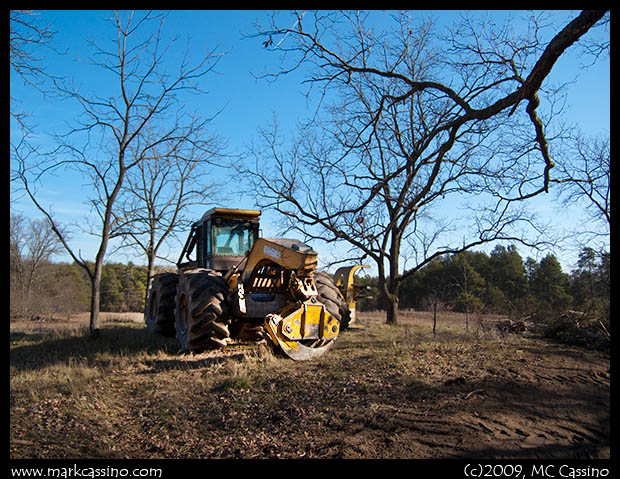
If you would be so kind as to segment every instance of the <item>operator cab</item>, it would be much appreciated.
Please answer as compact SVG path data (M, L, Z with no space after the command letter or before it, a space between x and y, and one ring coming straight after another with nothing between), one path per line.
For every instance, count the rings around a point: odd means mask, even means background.
M215 270L224 273L242 261L246 254L251 249L259 234L259 219L261 212L257 210L246 210L219 208L212 208L204 214L200 221L193 224L191 231L177 265L179 269L183 269L201 267Z

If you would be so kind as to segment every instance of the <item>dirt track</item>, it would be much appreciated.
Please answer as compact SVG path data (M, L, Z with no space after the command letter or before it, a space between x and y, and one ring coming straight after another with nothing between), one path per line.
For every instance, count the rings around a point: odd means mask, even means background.
M290 407L276 415L287 427L280 428L280 443L270 451L281 457L294 457L296 440L286 433L290 428L306 432L311 447L304 452L310 457L379 458L610 458L610 401L609 362L597 353L534 339L514 339L503 344L503 354L482 344L471 347L438 343L417 353L405 352L402 344L398 353L407 360L377 367L371 358L360 357L347 362L357 374L348 374L346 381L332 383L331 391L317 383L304 392L304 402L332 400L334 408L319 423ZM293 404L302 398L289 398Z
M416 388L414 384L400 394L390 393L385 403L371 406L374 417L369 428L346 440L364 456L374 450L379 456L429 458L454 457L511 458L609 458L610 416L609 367L594 354L556 345L551 348L546 343L533 341L516 350L517 354L513 361L504 364L499 368L487 367L474 376L459 375L438 383L436 388ZM369 448L369 441L376 446Z

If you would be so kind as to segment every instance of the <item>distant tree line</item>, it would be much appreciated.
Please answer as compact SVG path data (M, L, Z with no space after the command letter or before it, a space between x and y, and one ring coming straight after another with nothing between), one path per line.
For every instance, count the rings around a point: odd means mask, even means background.
M11 276L11 315L31 318L64 315L68 317L72 314L89 311L90 303L90 281L82 269L74 264L45 261L41 264L36 276L27 290L15 276ZM131 261L128 265L117 263L107 263L103 265L101 300L101 312L143 312L144 308L146 290L147 266L132 265Z
M438 257L404 281L399 292L399 303L402 309L431 310L436 306L457 312L497 314L520 318L536 315L541 318L552 318L570 311L580 312L592 320L599 321L608 329L610 317L610 252L598 252L591 248L582 248L576 267L569 273L565 273L556 257L552 253L538 261L528 257L524 262L515 246L497 245L490 253L469 251ZM378 289L378 278L360 278L359 283L365 287L357 307L361 310L384 309Z
M490 254L468 250L438 257L406 278L399 291L400 308L434 312L434 329L441 311L464 312L467 329L471 319L481 314L503 315L518 320L529 320L543 325L545 334L551 337L584 343L608 346L610 337L610 252L583 247L575 268L569 273L565 273L556 257L550 253L539 261L529 258L524 261L514 245L507 246L497 245ZM49 224L42 220L29 220L21 216L12 216L10 233L10 313L12 317L42 318L90 311L90 279L83 268L75 263L54 263L50 258L60 251L60 245ZM149 279L149 267L130 263L104 263L101 284L101 312L143 312ZM377 277L360 277L355 281L363 288L357 306L358 310L387 310Z
M490 254L468 250L459 253L437 257L423 268L408 276L399 290L399 304L401 309L432 310L438 306L455 312L499 314L520 317L536 314L545 316L575 310L594 316L608 325L610 313L610 253L586 247L582 249L576 267L569 273L565 273L556 257L551 253L538 262L529 257L524 261L514 245L497 245ZM89 280L83 268L76 264L52 262L51 257L62 250L49 224L43 220L31 220L15 214L11 218L10 239L10 274L11 314L24 316L51 313L69 313L89 310ZM105 263L103 267L101 290L101 311L143 312L148 282L148 267L130 263ZM355 281L364 288L357 305L360 310L385 310L378 278L359 278Z
M44 220L30 220L18 214L10 217L10 315L35 318L48 316L53 314L69 316L74 313L90 311L90 280L82 267L75 263L56 263L51 260L52 256L62 251L61 247L48 222ZM103 264L101 300L101 310L108 312L143 312L147 286L147 267L130 264L108 263Z

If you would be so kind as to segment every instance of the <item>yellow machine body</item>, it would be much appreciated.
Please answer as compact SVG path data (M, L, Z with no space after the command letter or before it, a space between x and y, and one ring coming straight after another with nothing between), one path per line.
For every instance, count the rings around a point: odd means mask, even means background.
M364 327L357 321L356 308L356 304L358 292L358 287L355 285L354 280L355 273L362 268L369 268L369 266L360 264L361 265L356 265L338 268L334 276L335 283L343 295L349 309L350 317L348 328L359 329Z
M259 219L261 212L256 210L213 208L194 224L177 264L178 274L159 275L149 293L148 310L145 314L148 326L156 332L170 334L174 330L183 350L193 350L211 346L224 347L236 333L242 338L246 335L270 339L275 347L292 359L305 360L319 357L332 347L339 334L348 324L355 327L355 304L356 290L353 280L355 271L368 266L358 265L339 269L334 280L325 272L317 271L318 253L299 240L283 238L270 239L259 237Z

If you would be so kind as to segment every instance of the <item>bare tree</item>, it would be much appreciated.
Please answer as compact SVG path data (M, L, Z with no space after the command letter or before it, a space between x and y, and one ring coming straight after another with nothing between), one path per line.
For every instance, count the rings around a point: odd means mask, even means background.
M555 181L560 183L563 202L567 205L578 203L584 204L591 225L597 225L594 231L582 231L578 233L592 237L609 236L611 224L610 217L610 147L609 134L589 138L580 133L569 138L565 154L558 161L558 177Z
M388 306L387 323L397 323L399 286L402 280L441 255L463 251L474 246L498 240L518 241L531 246L540 245L543 231L523 201L548 191L553 163L545 128L547 118L539 116L539 93L548 93L542 85L558 58L604 16L604 12L583 12L558 32L546 46L540 41L540 17L532 18L525 34L515 34L509 23L498 29L488 22L465 18L444 37L437 36L432 20L417 21L410 13L393 14L390 32L371 27L365 12L293 13L293 17L257 30L266 48L283 53L282 70L263 75L273 79L301 68L311 88L319 88L319 106L311 122L302 126L286 151L275 125L273 130L262 129L262 146L254 149L256 164L252 171L261 206L279 211L287 220L286 228L326 242L347 241L358 252L357 259L376 262L380 285ZM463 210L449 219L439 219L438 229L459 232L461 238L430 234L425 225L438 214L438 207L447 197L457 202ZM403 246L409 242L422 255L408 272L402 272ZM550 94L550 114L555 113L554 96ZM274 160L271 169L263 161L266 156Z
M202 93L198 82L213 69L219 57L214 51L206 51L194 65L190 61L188 51L174 51L178 38L165 45L161 30L165 16L149 13L115 12L111 21L116 36L111 48L103 48L93 43L95 51L91 62L102 74L110 74L116 83L116 91L87 95L71 85L57 83L59 92L78 103L82 111L79 123L72 126L68 133L58 136L58 147L51 153L43 156L27 144L14 145L13 152L18 164L17 173L28 196L50 222L54 231L73 260L85 270L91 282L90 333L97 337L99 330L100 286L103 263L111 236L117 225L116 204L129 172L142 163L153 160L163 148L191 140L187 135L190 121L180 105L180 94L185 93ZM55 219L51 209L39 201L36 186L48 174L56 172L64 168L75 169L90 179L94 195L88 200L99 222L96 234L100 242L92 267L71 245ZM33 157L40 161L28 161Z
M205 205L214 202L219 192L219 186L205 180L210 176L205 167L221 157L226 146L222 139L206 130L211 119L200 120L194 119L180 139L167 145L165 150L157 149L151 160L139 163L127 177L123 199L117 218L117 225L115 233L123 238L123 246L136 248L147 257L147 286L154 274L155 262L158 258L169 260L159 255L160 250L167 240L175 236L175 231L190 224L191 220L186 217L187 208L195 204Z
M12 291L11 298L11 309L18 309L20 314L28 314L31 309L31 292L43 265L48 262L52 256L62 251L62 246L46 220L28 220L19 215L11 215L10 220L10 259L11 287Z
M484 280L476 270L470 264L466 256L458 255L453 258L455 269L455 273L453 277L454 285L459 292L457 296L457 302L465 308L465 315L466 331L469 331L469 324L470 312L482 307L482 301L474 294L484 285Z
M436 334L436 329L438 317L438 313L446 312L447 307L446 303L442 299L441 293L437 290L432 290L422 301L423 307L427 310L432 311L433 315L432 317L433 319L432 334L434 338Z

